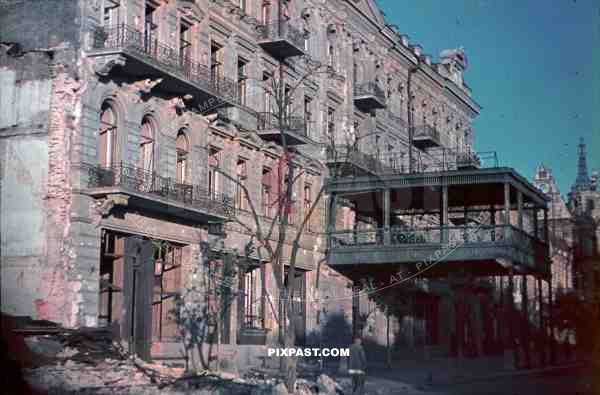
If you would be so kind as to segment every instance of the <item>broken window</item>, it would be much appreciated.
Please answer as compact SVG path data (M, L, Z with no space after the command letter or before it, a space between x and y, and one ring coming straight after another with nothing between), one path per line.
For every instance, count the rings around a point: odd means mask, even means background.
M213 85L217 86L220 79L222 79L224 74L223 55L224 51L222 46L214 41L212 41L211 44L210 63L211 81Z
M117 126L117 119L116 114L110 103L106 102L101 106L100 122L99 135L98 158L100 166L105 167L110 167L115 163L117 149L116 148Z
M187 164L189 149L188 140L184 130L183 129L178 132L176 140L176 181L182 184L187 182Z
M248 206L247 198L243 189L246 185L247 175L247 159L239 158L237 162L237 178L238 184L236 184L236 199L235 197L236 208L243 210L247 210L247 204Z
M247 80L248 78L247 73L247 69L248 61L240 57L239 56L237 64L237 74L238 96L238 102L243 105L246 105L246 100Z
M100 272L99 299L99 303L98 326L106 326L120 321L123 293L123 270L124 240L123 236L113 232L102 230L101 243Z
M156 43L158 30L157 19L156 13L158 6L155 2L151 1L146 1L145 5L144 24L144 36L145 48L147 53L152 53L156 51L157 47Z
M188 65L191 60L190 58L191 52L191 37L190 39L191 24L182 18L180 21L179 34L179 57L181 65Z
M104 27L116 26L119 22L120 10L120 0L103 0L103 6L102 23Z
M175 317L176 300L181 294L182 285L181 280L181 273L183 248L179 245L174 245L167 242L153 240L155 247L155 253L154 257L155 261L153 294L152 305L152 337L153 341L159 341L174 340L177 336L177 323Z
M139 165L145 172L154 172L154 159L155 137L155 133L154 122L150 116L143 116L140 138L139 155Z
M242 275L243 305L244 316L243 321L243 327L246 329L264 329L264 319L262 305L262 271L261 267L254 267L249 269Z
M211 147L209 153L209 161L208 184L209 194L212 198L216 198L219 192L219 178L218 169L220 165L220 160L221 150Z
M272 187L271 170L270 168L264 167L262 173L262 185L261 194L263 210L263 214L267 217L272 217L272 195L271 197L273 191Z

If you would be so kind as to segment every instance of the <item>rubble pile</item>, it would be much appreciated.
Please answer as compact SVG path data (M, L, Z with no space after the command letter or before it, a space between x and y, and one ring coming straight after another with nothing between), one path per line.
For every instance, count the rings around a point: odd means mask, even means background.
M242 377L237 377L227 373L204 372L191 374L183 368L171 367L156 363L149 363L128 355L119 342L115 341L110 328L82 328L74 330L55 326L51 327L22 329L18 335L32 356L31 361L23 371L23 377L32 390L46 394L138 394L142 395L165 394L174 394L290 395L277 372L250 371ZM314 380L302 378L298 379L295 394L302 395L324 394L331 395L343 394L342 387L330 377L322 375Z

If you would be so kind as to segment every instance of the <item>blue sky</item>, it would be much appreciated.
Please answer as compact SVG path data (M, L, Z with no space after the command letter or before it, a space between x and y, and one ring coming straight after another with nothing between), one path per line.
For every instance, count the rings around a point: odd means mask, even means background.
M576 175L577 144L580 136L584 137L588 145L588 168L600 168L600 1L585 0L379 0L378 4L385 13L387 22L397 25L401 32L409 35L411 43L421 43L424 52L437 57L442 49L464 46L470 64L465 79L483 109L475 124L477 151L496 150L502 164L513 167L531 180L538 164L542 162L551 167L563 194L567 193Z

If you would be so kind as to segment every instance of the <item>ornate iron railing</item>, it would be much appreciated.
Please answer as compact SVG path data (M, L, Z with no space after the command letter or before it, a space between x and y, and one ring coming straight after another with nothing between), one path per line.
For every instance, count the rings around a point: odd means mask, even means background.
M238 93L238 86L237 82L213 72L205 65L200 63L177 48L159 41L152 32L146 32L124 24L120 24L112 27L97 27L94 33L92 48L96 50L119 50L153 63L175 74L207 91L229 100L235 100Z
M235 214L234 210L233 199L226 195L213 192L201 186L178 182L172 178L161 176L155 172L125 164L120 164L107 167L103 167L96 165L85 165L88 169L88 188L113 187L118 187L128 191L136 192L178 202L195 209L202 210L217 215L230 217Z
M280 119L277 115L270 112L257 112L258 126L258 130L279 130L280 128L285 131L291 131L306 136L306 126L304 118L299 116L285 116L281 122Z
M456 163L458 167L462 167L473 166L479 168L481 165L481 159L477 153L473 151L469 151L465 152L459 152L456 157Z
M374 96L383 102L387 101L386 100L385 94L383 90L377 83L373 81L369 81L369 82L357 84L354 85L354 93L355 97L362 96Z
M408 227L391 227L388 232L389 240L384 237L386 233L383 228L360 229L335 231L330 233L333 248L358 247L365 245L400 245L453 243L457 245L475 243L512 243L518 248L529 253L542 254L546 245L543 241L537 239L525 232L511 225L483 225L479 226L455 226L412 228Z
M272 22L268 24L260 25L257 28L259 40L273 40L284 39L290 42L296 47L300 49L304 49L304 42L305 36L304 32L290 24L290 22L282 18L281 20Z

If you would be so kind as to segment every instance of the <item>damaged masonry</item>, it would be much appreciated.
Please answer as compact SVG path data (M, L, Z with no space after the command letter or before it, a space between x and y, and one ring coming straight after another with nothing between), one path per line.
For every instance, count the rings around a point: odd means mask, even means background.
M389 367L413 359L424 365L419 381L434 382L431 360L494 362L503 372L557 365L557 346L576 351L578 336L555 326L557 288L591 295L595 285L572 280L585 271L555 250L583 242L553 234L558 203L540 185L548 183L549 170L540 168L533 184L511 167L500 166L495 152L476 153L473 122L482 110L465 81L469 61L463 48L443 50L436 62L390 24L373 0L298 1L160 0L48 0L40 1L0 1L1 315L7 368L15 375L15 393L26 387L34 393L121 393L324 394L352 393L352 340L360 338L370 366ZM383 380L372 385L367 377L367 393L421 393L424 386ZM572 202L580 195L598 202L597 175L573 188ZM592 226L581 220L574 227Z

